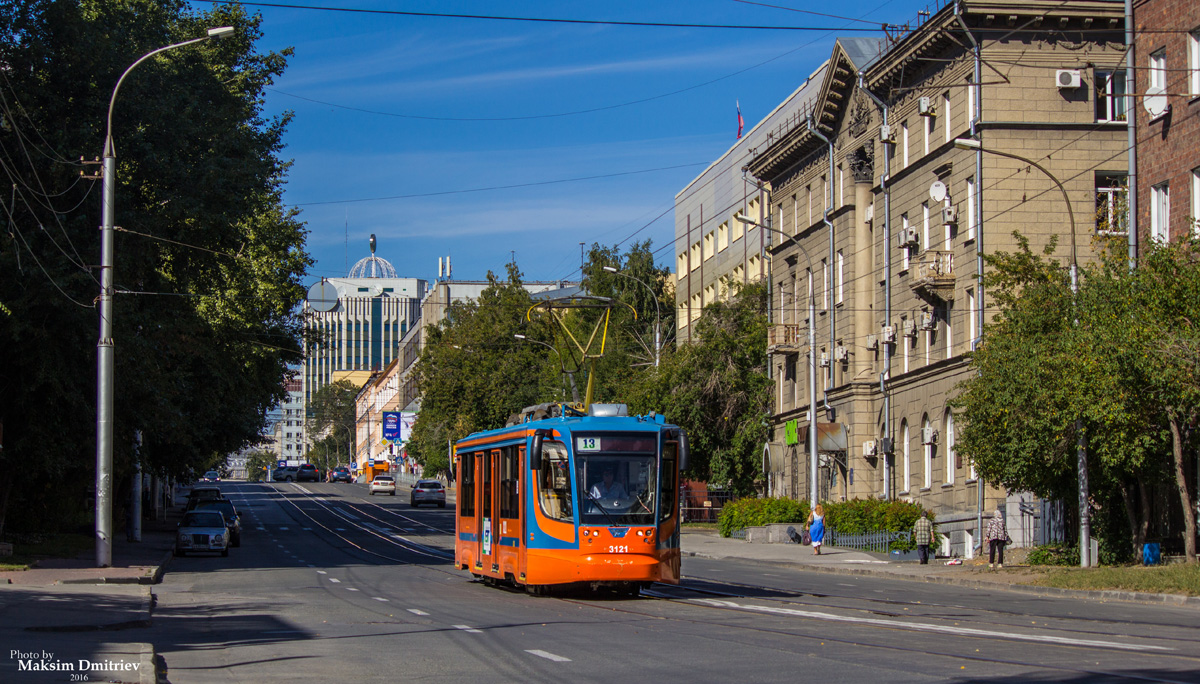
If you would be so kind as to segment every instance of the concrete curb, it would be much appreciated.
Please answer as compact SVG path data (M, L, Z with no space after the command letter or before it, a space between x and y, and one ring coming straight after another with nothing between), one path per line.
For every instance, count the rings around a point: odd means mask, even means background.
M1159 604L1192 607L1200 607L1200 597L1182 595L1110 590L1080 590L1022 584L1002 584L974 579L932 576L915 576L876 570L869 568L851 568L807 565L790 562L756 559L734 556L721 556L696 552L682 552L684 556L721 560L733 559L809 572L818 572L830 574L867 576L898 580L962 586L977 589L1008 591L1036 595L1104 601L1116 601Z

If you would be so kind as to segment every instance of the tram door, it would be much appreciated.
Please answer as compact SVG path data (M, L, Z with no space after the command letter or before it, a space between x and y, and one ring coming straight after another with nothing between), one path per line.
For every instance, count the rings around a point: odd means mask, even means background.
M480 524L480 561L486 574L491 574L499 571L495 556L495 541L494 516L496 499L494 470L498 461L499 449L479 452L479 482L480 504L479 508Z
M520 477L525 451L525 446L512 445L502 448L498 453L496 487L498 496L496 504L498 527L494 535L497 546L496 554L500 576L518 579L524 574L524 554L520 552L523 536L520 499Z

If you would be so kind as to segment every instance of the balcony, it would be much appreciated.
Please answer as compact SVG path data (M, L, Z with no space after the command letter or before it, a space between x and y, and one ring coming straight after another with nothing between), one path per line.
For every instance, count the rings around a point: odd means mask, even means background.
M954 294L955 277L953 267L953 253L949 251L928 250L912 263L913 279L911 285L912 289L920 296L926 299L943 302L953 300Z
M787 353L800 352L802 344L807 345L807 340L801 337L806 334L807 324L774 324L768 330L768 353Z

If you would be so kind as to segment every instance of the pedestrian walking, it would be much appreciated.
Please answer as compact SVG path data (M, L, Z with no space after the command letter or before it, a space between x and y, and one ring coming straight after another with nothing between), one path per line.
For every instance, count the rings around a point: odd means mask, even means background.
M808 521L810 539L816 555L820 555L820 548L822 544L825 530L823 505L817 504L814 510L810 514Z
M928 564L929 550L933 540L933 523L929 520L927 511L922 511L920 516L914 524L913 533L913 539L917 546L920 564Z
M1002 510L998 508L994 513L993 519L989 522L985 536L986 540L989 544L989 568L998 567L1003 569L1004 550L1008 537L1004 515Z

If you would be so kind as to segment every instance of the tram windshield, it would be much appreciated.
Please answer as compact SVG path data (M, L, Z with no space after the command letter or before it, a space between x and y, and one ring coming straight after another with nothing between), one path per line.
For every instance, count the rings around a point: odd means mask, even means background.
M574 435L578 499L581 503L581 523L591 525L627 525L654 524L657 492L657 434L653 433L636 434Z

